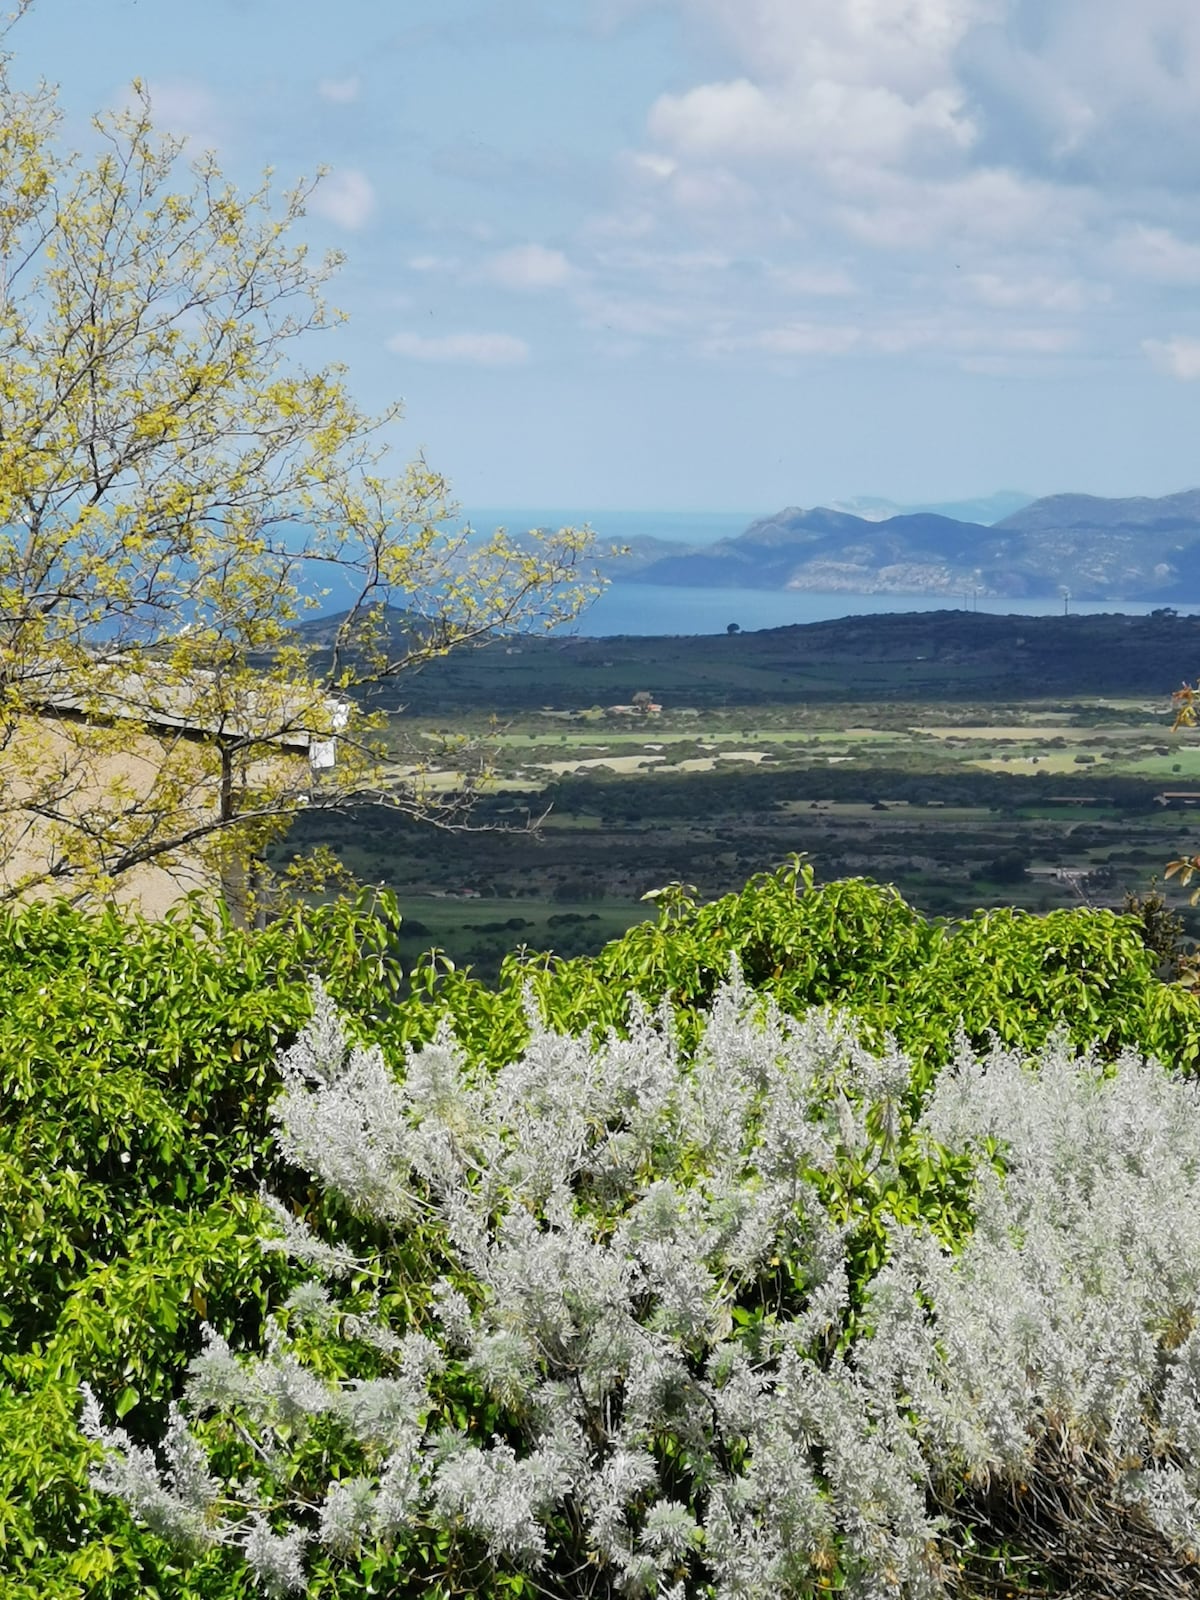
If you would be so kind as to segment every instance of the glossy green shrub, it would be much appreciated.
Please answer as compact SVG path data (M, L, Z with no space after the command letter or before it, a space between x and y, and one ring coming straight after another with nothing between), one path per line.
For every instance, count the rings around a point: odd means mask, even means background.
M1061 1027L1079 1045L1094 1041L1110 1053L1126 1046L1157 1055L1176 1068L1192 1071L1200 1058L1200 1003L1182 990L1156 980L1156 957L1145 945L1137 918L1101 911L1061 911L1042 917L1011 910L982 912L958 925L931 922L906 904L894 889L856 878L817 887L808 868L798 864L751 880L743 891L699 908L680 898L666 905L658 921L639 925L591 959L510 958L495 991L433 960L420 975L421 1000L394 1011L382 1033L396 1043L428 1039L444 1007L466 1046L489 1060L510 1060L527 1039L524 994L531 991L546 1022L565 1031L622 1025L630 992L672 1005L683 1038L692 1039L713 994L735 957L750 985L792 1015L823 1004L851 1011L864 1035L880 1043L889 1032L913 1058L921 1084L950 1057L959 1030L980 1047L992 1036L1033 1049Z
M367 1020L390 1003L398 976L388 958L389 924L359 906L296 917L257 934L190 912L157 924L51 904L0 913L0 1492L0 1594L30 1600L209 1593L192 1587L87 1488L86 1451L76 1432L78 1382L85 1376L98 1385L135 1437L153 1435L195 1349L203 1315L240 1338L255 1333L271 1294L295 1276L254 1242L261 1218L257 1187L266 1176L287 1196L296 1182L273 1157L267 1114L277 1053L310 1014L309 971L328 972L349 1013Z

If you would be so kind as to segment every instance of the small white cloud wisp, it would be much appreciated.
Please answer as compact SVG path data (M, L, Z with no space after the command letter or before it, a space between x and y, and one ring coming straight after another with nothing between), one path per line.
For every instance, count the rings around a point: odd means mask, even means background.
M530 243L499 252L484 263L481 274L489 281L502 287L518 291L537 291L561 287L567 284L573 276L571 265L564 252L535 243Z
M351 168L337 168L322 178L309 203L309 209L316 215L347 231L357 231L366 225L376 209L376 199L373 187L369 180L361 171Z
M494 367L523 365L530 359L530 348L524 340L508 334L492 332L461 332L444 335L423 335L402 331L386 341L388 350L395 354L426 363Z
M317 91L321 99L333 104L350 104L358 99L361 89L361 81L356 74L340 78L323 78L318 82Z
M204 84L188 80L169 79L147 83L146 90L155 123L160 128L179 138L184 138L192 145L207 149L219 149L224 141L223 118L215 96Z
M1143 341L1141 348L1158 371L1179 381L1200 381L1200 338L1175 335L1165 340L1149 339Z

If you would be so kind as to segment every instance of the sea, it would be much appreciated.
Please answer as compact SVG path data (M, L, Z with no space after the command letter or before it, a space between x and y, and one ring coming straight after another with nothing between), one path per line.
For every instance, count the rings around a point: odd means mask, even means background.
M1063 615L1062 599L1022 600L973 596L828 593L680 587L630 583L612 584L575 622L560 630L583 637L695 635L725 633L733 623L743 632L857 616L887 613L962 610L1026 616ZM1069 601L1069 614L1104 614L1147 615L1162 603ZM1185 616L1200 613L1200 599L1194 605L1176 604L1174 609Z
M860 615L958 610L1029 616L1114 613L1146 616L1162 602L1077 601L1060 595L1026 600L983 596L976 593L925 595L830 593L657 585L621 582L611 584L579 618L558 631L585 637L698 635L726 633L732 624L746 632ZM502 526L513 532L534 528L592 525L602 545L625 543L636 537L651 537L698 546L739 535L757 518L755 512L606 511L559 508L482 508L464 514L479 531ZM1173 607L1182 614L1200 614L1200 596L1193 604L1178 603Z
M585 507L559 507L545 508L483 507L461 511L458 521L468 521L477 531L487 532L501 526L511 533L537 528L581 527L586 524L594 530L601 546L622 545L636 538L655 538L690 545L703 545L734 537L746 530L762 513L741 511L689 511L590 510Z

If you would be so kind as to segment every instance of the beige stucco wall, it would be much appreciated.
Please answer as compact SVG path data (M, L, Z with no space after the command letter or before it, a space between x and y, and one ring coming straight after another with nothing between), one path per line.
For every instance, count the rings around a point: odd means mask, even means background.
M72 895L84 887L77 875L45 876L53 857L72 859L72 846L80 856L88 847L76 824L101 807L145 813L161 771L170 770L184 791L171 819L173 833L213 820L218 816L217 757L211 745L175 731L159 735L124 727L95 730L82 722L48 716L29 718L13 732L0 756L0 894L25 885L21 897ZM219 868L207 864L199 847L119 873L103 897L158 918L189 894L198 891L214 896L234 890L234 877L223 883ZM252 778L306 788L310 771L307 753L301 750L282 750L250 773ZM51 793L55 809L68 823L50 821L28 808L28 801ZM144 815L144 826L153 833L154 816Z

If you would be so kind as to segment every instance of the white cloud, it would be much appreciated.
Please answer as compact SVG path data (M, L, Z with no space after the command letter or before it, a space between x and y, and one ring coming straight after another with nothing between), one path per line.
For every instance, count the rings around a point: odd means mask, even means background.
M961 243L972 253L1029 242L1044 253L1052 251L1077 232L1091 199L1088 195L1008 169L981 167L949 179L927 179L904 174L877 174L859 184L859 195L843 204L835 204L835 214L855 237L881 248L926 250L948 242Z
M754 75L770 80L823 78L845 83L888 83L901 94L918 96L945 79L953 55L973 25L999 14L1004 0L803 0L678 0L682 10L716 25Z
M658 232L661 225L661 218L658 212L643 208L618 210L589 218L585 226L586 236L603 243L613 240L623 241L650 238Z
M629 12L670 9L687 24L695 51L679 57L670 91L647 99L641 145L616 157L616 202L577 234L582 289L572 297L588 324L711 354L780 359L885 357L972 364L972 370L1029 370L1077 351L1090 362L1105 355L1139 311L1141 329L1170 327L1173 313L1152 315L1156 300L1174 304L1171 288L1200 286L1200 224L1189 226L1200 181L1200 4L1193 0L758 0L609 0ZM1162 372L1190 377L1200 341L1163 335L1142 347ZM720 252L726 263L689 272L686 263ZM686 77L688 59L708 64Z
M358 76L353 75L343 78L325 78L318 81L317 90L320 97L328 102L336 104L348 104L357 100L361 89L361 83Z
M657 298L618 291L608 292L589 292L580 295L578 304L586 327L609 334L616 333L642 339L684 331L695 318L695 309L672 296Z
M599 266L631 273L669 283L693 276L727 271L732 259L726 251L713 249L677 250L652 250L636 247L609 249L597 255Z
M1139 224L1117 240L1112 253L1117 264L1131 274L1164 283L1186 285L1200 283L1200 245L1179 239L1170 229Z
M1158 371L1181 381L1194 381L1200 378L1200 339L1175 335L1165 341L1152 339L1143 340L1141 348Z
M1006 276L992 271L966 274L964 282L977 300L996 309L1031 309L1071 313L1083 311L1089 304L1106 297L1104 289L1086 283L1078 278L1062 279L1041 274Z
M757 197L753 188L719 166L680 168L669 181L668 195L677 210L707 221L722 221L746 212L756 203Z
M652 137L684 154L730 158L806 156L821 160L839 156L889 162L901 159L921 143L965 149L974 141L976 129L966 112L962 93L955 87L937 87L911 102L884 85L848 84L826 79L766 89L742 77L732 81L702 85L681 95L663 95L650 110L649 129Z
M840 268L774 266L769 269L769 276L772 283L787 294L809 297L840 297L852 295L858 292L857 285L849 273Z
M309 202L309 210L348 231L356 231L365 225L374 212L376 204L373 186L362 172L352 168L335 169L322 179Z
M155 125L160 129L206 149L216 149L223 143L223 119L215 97L205 85L187 80L163 80L147 83L147 92Z
M897 325L872 328L856 324L792 320L747 334L721 335L703 340L702 349L709 356L741 351L761 352L774 357L801 358L849 355L855 353L901 354L933 342L933 333L926 327Z
M854 325L843 326L808 323L794 323L764 331L753 338L753 344L770 354L803 356L810 355L841 354L853 349L863 341L863 329Z
M484 263L480 274L489 281L506 288L521 291L533 291L561 287L569 282L573 275L571 265L564 253L535 243L531 243L499 252Z
M703 341L702 348L709 356L741 351L758 351L777 357L870 356L907 356L920 350L956 355L980 351L1003 355L1010 363L1019 357L1061 355L1075 344L1074 331L1056 327L1000 327L973 323L951 313L910 311L872 325L793 320L746 334L720 336Z
M429 363L500 367L524 364L530 357L529 345L522 339L504 333L476 333L462 332L440 336L426 336L413 333L400 333L387 339L387 348L396 354Z
M678 164L674 159L655 152L636 152L630 158L635 171L660 181L671 177L677 169Z
M1022 150L1029 163L1080 171L1107 188L1129 180L1159 183L1170 174L1200 171L1196 134L1200 127L1200 8L1188 0L1006 0L1006 24L977 39L970 70L979 93L987 97L995 135L1011 150Z

